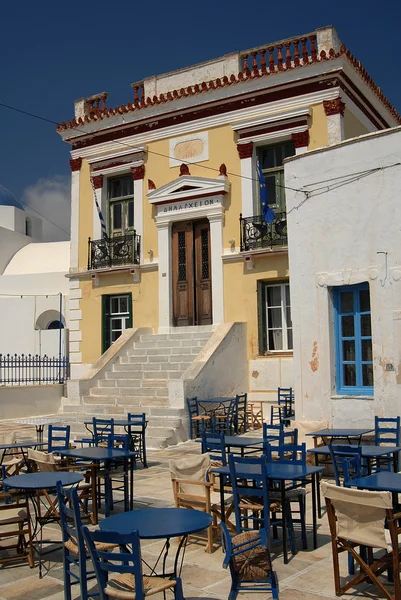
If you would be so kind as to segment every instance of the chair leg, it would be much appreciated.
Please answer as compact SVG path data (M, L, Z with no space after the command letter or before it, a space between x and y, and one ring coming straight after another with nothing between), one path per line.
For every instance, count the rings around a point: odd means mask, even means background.
M175 578L176 584L174 588L174 592L175 600L184 600L183 590L182 585L182 581L180 577L176 577L178 578Z
M72 600L71 589L70 563L68 557L68 551L65 547L63 550L63 556L64 578L64 600Z
M278 579L275 571L271 571L270 577L271 581L272 595L273 600L279 600L279 588Z
M305 551L308 547L307 543L306 520L306 503L304 495L300 495L299 498L300 515L301 523L301 530L302 546Z
M290 544L291 553L294 555L297 554L296 546L294 529L291 510L290 504L289 500L283 508L283 510L287 510L287 522L288 536Z

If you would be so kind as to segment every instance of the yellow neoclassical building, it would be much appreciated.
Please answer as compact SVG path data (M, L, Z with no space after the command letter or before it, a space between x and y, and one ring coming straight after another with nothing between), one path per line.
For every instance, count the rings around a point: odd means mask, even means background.
M100 356L112 357L109 347L129 329L147 328L167 343L171 338L167 334L201 333L212 335L222 324L245 323L245 379L243 384L254 398L267 399L275 395L278 386L292 385L292 332L287 243L284 162L287 157L337 143L345 139L396 125L400 118L362 66L340 42L333 27L325 27L306 35L242 52L235 52L188 68L148 78L133 85L133 99L125 105L108 109L106 93L75 101L75 118L59 126L57 131L71 147L72 190L70 289L70 355L73 378L79 378L99 363ZM266 222L261 209L257 162L264 177L269 207L274 211L274 222ZM94 197L94 191L107 228L104 237ZM224 345L225 331L221 330L215 346ZM237 370L227 353L227 370Z

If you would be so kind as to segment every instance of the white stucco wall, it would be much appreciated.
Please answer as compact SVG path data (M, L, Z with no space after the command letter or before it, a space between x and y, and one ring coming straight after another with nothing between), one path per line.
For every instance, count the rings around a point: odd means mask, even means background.
M401 162L401 127L347 141L328 149L318 150L287 160L285 166L285 186L298 189L315 184L322 189L307 196L302 192L286 191L292 312L294 339L294 381L297 418L310 420L327 419L335 426L358 426L373 425L373 416L395 416L401 413L401 206L400 198L401 180L401 167L392 165ZM334 340L331 290L333 286L354 284L367 281L370 285L374 372L374 398L336 396ZM337 178L377 168L381 170L347 183ZM394 370L386 370L385 364L393 366Z

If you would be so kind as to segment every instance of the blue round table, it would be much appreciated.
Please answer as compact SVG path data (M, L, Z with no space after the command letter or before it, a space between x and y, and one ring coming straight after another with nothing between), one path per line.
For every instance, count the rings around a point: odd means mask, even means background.
M212 522L212 516L201 511L182 508L156 508L152 509L140 509L111 516L101 521L99 526L101 530L115 531L120 534L125 534L130 531L137 530L141 539L167 539L164 549L163 568L162 576L170 575L178 577L177 568L181 549L184 547L180 568L181 572L184 557L186 542L188 535L198 532L210 526ZM165 574L165 566L170 544L169 540L174 537L181 537L174 563L173 573ZM156 574L157 562L151 574Z
M12 476L3 480L3 483L5 487L20 489L28 491L32 491L44 489L48 490L55 489L58 481L60 481L64 487L73 485L79 483L83 478L82 474L71 472L44 472L30 473Z

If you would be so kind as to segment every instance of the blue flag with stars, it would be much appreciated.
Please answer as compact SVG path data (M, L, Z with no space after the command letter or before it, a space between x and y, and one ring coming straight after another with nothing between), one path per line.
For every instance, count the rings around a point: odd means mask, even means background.
M262 214L265 222L268 223L272 223L275 218L275 213L271 208L268 203L267 191L264 176L258 160L257 162L257 167L258 175L260 190L260 197Z

